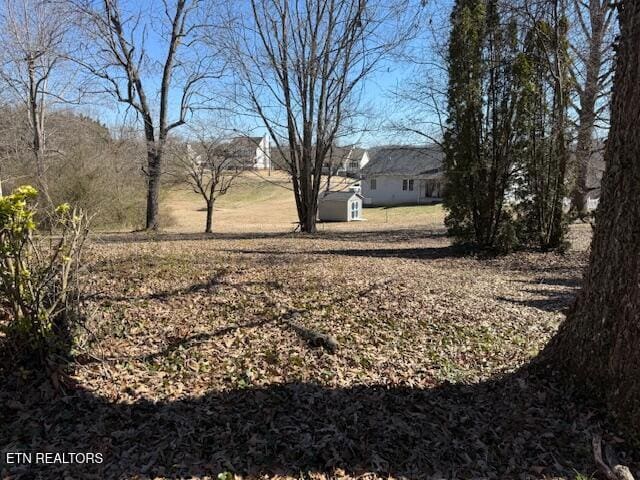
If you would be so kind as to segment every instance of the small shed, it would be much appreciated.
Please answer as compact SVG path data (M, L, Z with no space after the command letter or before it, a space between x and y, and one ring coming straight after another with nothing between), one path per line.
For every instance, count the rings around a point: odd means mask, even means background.
M321 193L319 200L318 211L318 216L320 221L353 221L362 220L362 210L363 196L357 192L351 191L330 191Z

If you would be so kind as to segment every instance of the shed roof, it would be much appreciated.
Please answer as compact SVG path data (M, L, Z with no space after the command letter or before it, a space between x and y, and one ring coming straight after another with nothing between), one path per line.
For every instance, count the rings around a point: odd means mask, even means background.
M440 146L432 145L424 147L395 145L397 146L387 146L372 148L369 153L370 161L363 169L363 174L366 176L385 175L404 175L408 176L429 175L435 175L443 172L443 166L444 154Z
M319 201L333 201L337 202L342 201L346 201L350 200L354 196L361 198L365 198L358 193L353 191L330 191L328 192L324 192L321 197Z

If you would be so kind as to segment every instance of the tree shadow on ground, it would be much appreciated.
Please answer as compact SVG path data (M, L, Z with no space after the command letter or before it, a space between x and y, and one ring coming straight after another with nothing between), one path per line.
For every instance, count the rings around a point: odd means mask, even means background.
M545 311L554 312L565 311L571 307L575 299L575 293L560 292L547 290L527 290L527 292L537 296L542 296L542 298L524 299L526 300L505 297L503 296L497 297L498 300L507 302L518 305L534 308Z
M437 259L454 258L476 255L480 255L489 256L489 255L466 247L454 245L444 245L440 247L392 248L375 248L359 249L355 248L341 249L309 250L301 250L297 251L287 250L253 249L226 249L225 251L231 253L239 253L253 255L263 255L271 257L290 257L298 255L309 255L313 256L332 255L375 258Z
M45 387L24 384L16 373L4 374L0 396L3 406L0 416L0 447L1 451L102 452L105 461L100 464L34 466L13 464L0 467L2 474L30 477L63 478L64 472L80 478L135 478L211 476L226 471L253 477L266 474L299 476L312 471L332 476L372 472L382 476L417 478L542 478L546 476L573 478L577 470L588 475L595 471L590 448L591 435L604 429L607 442L615 439L614 432L589 400L576 396L572 390L556 382L551 372L538 366L476 384L444 384L428 389L381 385L355 385L341 388L307 383L280 384L226 391L212 391L201 397L166 401L139 400L132 404L112 403L78 386L64 396L53 397ZM624 462L637 470L638 454L618 444Z
M496 299L518 305L536 308L542 310L552 312L564 311L570 308L574 302L581 283L581 279L576 277L571 278L556 277L544 278L538 281L526 282L531 286L522 291L536 298L519 299L501 296Z
M224 276L228 273L226 269L221 269L215 273L205 281L195 283L186 287L159 291L141 295L114 295L111 293L99 292L84 296L83 300L112 301L128 301L157 300L164 301L181 295L185 295L202 292L205 293L210 293L216 290L220 286L224 284ZM102 265L96 265L96 269L102 268ZM265 286L269 286L268 281Z
M319 231L313 235L298 233L293 231L259 232L225 232L203 233L143 232L132 232L124 233L118 232L97 234L93 237L97 243L115 244L184 241L215 240L249 240L272 239L310 239L334 241L361 242L379 242L384 243L389 242L408 241L429 238L446 238L446 231L442 228L391 228L382 230L334 231Z
M394 258L417 259L435 259L456 258L478 254L478 251L463 246L451 245L440 247L392 248L358 249L353 248L347 249L332 249L309 252L313 255L334 255L375 258Z

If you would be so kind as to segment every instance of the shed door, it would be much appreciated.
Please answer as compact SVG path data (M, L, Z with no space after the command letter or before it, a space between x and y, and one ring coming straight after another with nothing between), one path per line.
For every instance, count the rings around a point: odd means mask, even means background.
M350 209L351 214L350 217L352 220L359 219L359 214L360 208L359 203L358 201L355 201L351 202L351 211Z

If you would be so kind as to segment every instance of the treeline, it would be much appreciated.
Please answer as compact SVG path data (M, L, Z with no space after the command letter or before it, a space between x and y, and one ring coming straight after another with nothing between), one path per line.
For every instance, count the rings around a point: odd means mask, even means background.
M451 235L464 242L472 242L483 248L506 250L520 246L535 246L545 250L564 248L567 228L568 196L574 197L573 213L584 216L586 188L584 180L595 145L596 107L593 97L603 98L606 107L608 92L600 77L607 77L608 58L601 53L612 49L605 36L608 25L602 23L610 14L599 0L591 1L591 12L585 2L575 3L572 9L562 0L505 2L497 0L457 0L453 8L447 58L449 78L447 94L447 121L444 140L447 185L445 197L446 225ZM581 54L583 47L577 44L586 36L601 56L590 60ZM597 30L597 37L590 31L575 33L573 23L583 26L591 14L591 28ZM593 93L590 98L584 99L585 89Z
M40 197L40 202L56 205L67 202L82 208L92 219L92 226L102 228L140 227L144 211L145 180L141 170L141 157L144 153L145 147L134 132L125 130L114 133L94 119L68 111L60 111L49 113L47 120L45 164L41 179L37 179L36 159L33 148L31 130L27 122L28 116L24 108L5 107L0 109L0 178L5 196L21 184L47 185L48 200Z

